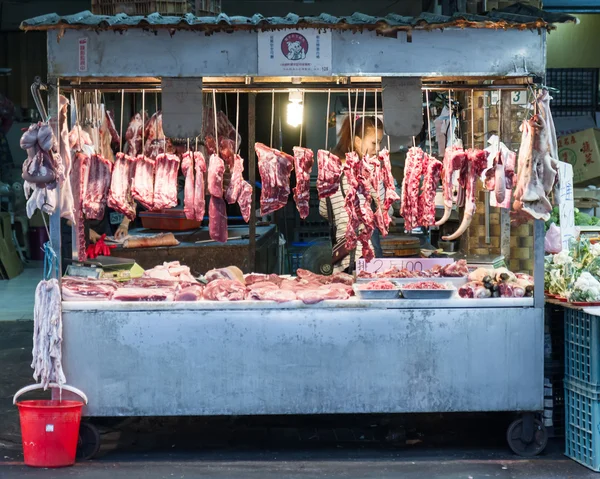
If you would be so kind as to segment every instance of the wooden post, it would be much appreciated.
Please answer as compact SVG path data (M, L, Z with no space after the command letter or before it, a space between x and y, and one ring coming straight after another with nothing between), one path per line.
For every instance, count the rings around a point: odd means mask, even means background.
M248 157L249 181L252 187L252 191L251 212L249 224L249 272L255 272L256 250L256 197L255 193L256 173L256 164L255 141L256 130L255 126L256 114L256 93L248 93Z
M503 141L510 149L511 145L512 132L511 123L511 92L508 90L502 90L500 98L500 115L501 121L499 125L499 132L500 141ZM500 239L500 253L505 257L507 264L510 256L510 238L511 234L510 215L510 211L501 207L500 212L500 224L501 228Z

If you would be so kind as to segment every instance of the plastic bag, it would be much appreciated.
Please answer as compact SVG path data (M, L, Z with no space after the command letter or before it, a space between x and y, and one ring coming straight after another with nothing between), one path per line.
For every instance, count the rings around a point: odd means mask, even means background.
M562 251L562 245L560 228L553 223L552 223L546 233L545 240L545 249L546 253L557 254Z

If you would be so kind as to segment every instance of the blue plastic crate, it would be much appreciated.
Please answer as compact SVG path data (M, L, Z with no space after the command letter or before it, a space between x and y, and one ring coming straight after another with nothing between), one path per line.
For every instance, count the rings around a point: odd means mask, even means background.
M565 379L565 413L566 417L565 426L565 455L596 472L600 472L600 393L598 387L587 385L574 380Z
M591 386L600 386L600 318L577 310L565 308L565 326L564 330L565 348L565 377Z

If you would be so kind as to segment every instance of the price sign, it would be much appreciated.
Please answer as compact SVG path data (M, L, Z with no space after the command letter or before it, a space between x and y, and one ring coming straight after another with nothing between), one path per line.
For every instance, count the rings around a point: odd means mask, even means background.
M571 164L561 161L559 164L559 192L558 196L559 208L559 213L561 236L561 241L563 250L568 249L570 240L576 238L576 233L574 215L574 200L573 177L573 168Z
M80 38L78 41L78 56L79 72L86 72L88 68L88 38Z
M526 105L527 103L527 92L525 91L515 91L511 92L511 104L516 105Z
M357 260L356 269L357 273L363 272L374 273L380 273L392 268L405 269L416 272L425 271L432 268L437 265L443 266L454 263L455 259L441 258L377 258L367 263L363 258Z

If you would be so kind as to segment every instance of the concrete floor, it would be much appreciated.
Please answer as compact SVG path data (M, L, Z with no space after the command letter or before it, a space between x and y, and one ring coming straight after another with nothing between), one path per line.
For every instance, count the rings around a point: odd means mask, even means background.
M0 321L33 320L33 314L35 290L43 275L43 262L32 262L26 264L23 272L18 276L10 280L0 280Z
M323 451L216 453L189 452L183 453L115 454L103 460L79 464L72 468L56 470L36 470L10 462L0 462L0 475L3 479L56 478L105 479L163 478L244 479L302 479L306 478L383 479L461 479L504 478L508 479L597 478L597 474L582 467L554 452L544 457L530 460L518 459L501 451L436 449L432 451L417 452L403 451L398 452L380 451Z

